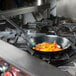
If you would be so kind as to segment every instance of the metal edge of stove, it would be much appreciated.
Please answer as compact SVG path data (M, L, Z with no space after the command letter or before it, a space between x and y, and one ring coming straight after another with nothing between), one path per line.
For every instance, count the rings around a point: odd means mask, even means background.
M69 73L65 72L64 72L49 64L48 64L45 62L37 58L32 56L26 52L23 51L5 42L1 40L0 41L0 50L1 48L0 53L0 57L4 60L8 62L10 64L16 67L26 73L30 74L32 76L52 76L50 75L55 76L71 76Z
M41 8L42 9L49 8L50 6L49 2L48 4L43 5L39 6L32 6L19 8L10 10L4 11L0 11L0 15L4 15L4 16L8 17L12 16L10 17L17 15L23 14L31 12L34 12L38 11L39 8L39 12ZM1 16L0 19L2 19Z

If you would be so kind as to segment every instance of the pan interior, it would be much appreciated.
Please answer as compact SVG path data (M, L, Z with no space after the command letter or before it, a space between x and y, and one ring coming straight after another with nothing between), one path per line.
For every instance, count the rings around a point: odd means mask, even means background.
M59 45L60 45L62 49L68 48L71 44L71 43L68 39L64 37L60 37L55 35L46 35L42 36L37 36L31 39L30 41L31 45L30 43L29 46L32 47L36 45L37 44L44 42L49 42L53 43L54 41Z

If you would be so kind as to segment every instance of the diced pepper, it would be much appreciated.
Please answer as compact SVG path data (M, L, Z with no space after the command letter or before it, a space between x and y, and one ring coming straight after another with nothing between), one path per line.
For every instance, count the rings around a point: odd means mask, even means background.
M47 52L54 51L59 51L64 49L60 48L60 47L54 40L54 43L49 42L45 42L35 45L35 47L33 47L33 49L41 51L49 51Z

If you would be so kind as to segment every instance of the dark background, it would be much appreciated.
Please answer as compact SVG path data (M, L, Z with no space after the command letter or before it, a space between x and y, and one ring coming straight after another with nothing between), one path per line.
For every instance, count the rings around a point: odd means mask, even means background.
M36 0L0 0L0 10L6 10L10 9L23 7L26 6L30 5Z

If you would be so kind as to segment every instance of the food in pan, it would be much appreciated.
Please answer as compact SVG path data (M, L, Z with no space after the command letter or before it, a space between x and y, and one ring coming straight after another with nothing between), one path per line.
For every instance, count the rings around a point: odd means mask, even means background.
M60 45L59 46L56 42L50 43L52 42L41 42L43 43L36 44L35 47L31 48L33 49L41 51L50 52L55 51L59 51L63 50Z

